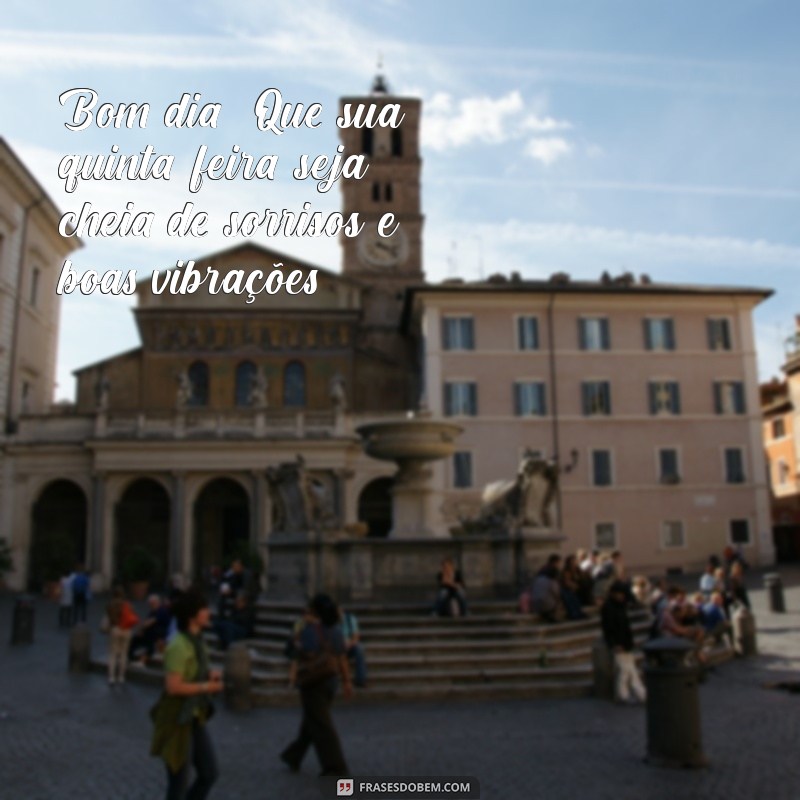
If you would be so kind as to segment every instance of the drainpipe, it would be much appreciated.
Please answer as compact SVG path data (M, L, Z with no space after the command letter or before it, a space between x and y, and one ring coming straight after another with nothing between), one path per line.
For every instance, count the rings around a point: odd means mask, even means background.
M22 282L25 263L25 255L29 213L46 198L42 193L38 198L24 208L20 235L21 239L17 266L16 287L16 294L12 330L9 382L6 405L6 413L5 434L10 435L16 433L18 427L14 412L14 400L17 389L17 381L16 377L18 358L18 348L19 330L23 291Z
M553 310L556 297L551 291L547 309L548 349L551 416L551 435L553 459L558 479L556 483L556 499L558 511L559 525L562 521L561 485L560 476L560 450L559 427L559 415L557 385L557 374L555 350Z

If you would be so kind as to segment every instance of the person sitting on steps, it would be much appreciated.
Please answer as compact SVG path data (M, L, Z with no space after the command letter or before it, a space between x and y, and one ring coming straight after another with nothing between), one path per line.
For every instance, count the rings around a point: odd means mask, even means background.
M437 576L438 591L435 606L435 612L438 616L447 617L465 616L467 612L466 597L463 578L460 570L456 569L453 559L448 557L441 562L441 568Z

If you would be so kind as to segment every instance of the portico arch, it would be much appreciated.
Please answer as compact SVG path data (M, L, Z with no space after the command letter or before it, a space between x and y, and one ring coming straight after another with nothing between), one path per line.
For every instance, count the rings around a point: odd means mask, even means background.
M388 536L392 526L392 500L391 491L394 480L390 477L381 477L370 481L361 491L358 502L358 520L367 524L368 528L368 536L374 538L384 538Z
M31 532L28 577L29 590L39 591L45 582L57 580L64 574L72 571L76 564L84 561L86 557L87 535L87 514L88 506L86 496L82 489L70 479L56 479L45 485L32 507L31 514Z
M230 478L216 478L207 483L198 494L194 507L195 552L194 563L196 576L207 577L213 568L224 568L230 561L236 551L248 543L250 536L250 502L248 494L241 484Z
M137 550L143 550L153 559L155 570L152 582L159 584L164 582L167 574L169 553L169 536L171 503L169 495L161 483L153 478L138 478L126 487L115 507L114 573L117 578L121 578L128 558Z

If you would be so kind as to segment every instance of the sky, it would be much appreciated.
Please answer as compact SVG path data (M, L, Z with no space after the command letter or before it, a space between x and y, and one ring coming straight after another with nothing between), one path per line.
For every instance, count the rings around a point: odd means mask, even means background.
M339 187L320 194L313 183L291 180L300 153L334 155L338 97L367 94L380 57L392 93L422 97L424 265L429 280L458 276L470 280L501 271L538 279L563 270L580 279L596 279L603 271L646 273L655 281L765 286L777 292L754 313L761 378L776 375L800 305L800 147L800 5L795 2L726 1L647 3L636 0L565 0L555 3L359 0L345 1L200 0L187 5L143 0L114 14L106 2L59 3L6 0L0 31L0 131L64 212L82 206L123 211L126 203L157 213L151 238L88 237L73 259L77 270L137 269L138 276L239 243L221 233L230 210L299 209L306 200L326 215L340 208ZM72 294L63 298L56 396L72 399L74 369L138 345L129 297ZM175 158L171 181L86 181L67 194L57 168L65 154L136 153L148 144ZM278 154L275 180L206 182L196 195L188 191L188 174L199 146L227 157L234 145L255 155ZM59 104L59 94L77 86L96 90L99 103L150 103L147 128L67 130L73 106ZM257 128L253 107L262 90L277 87L287 103L323 104L317 129L288 130L281 136ZM185 92L200 92L202 101L223 103L217 128L165 129L162 111ZM338 271L341 253L336 238L269 239L255 235L258 243ZM202 240L167 237L163 222L187 201L210 213L211 231Z

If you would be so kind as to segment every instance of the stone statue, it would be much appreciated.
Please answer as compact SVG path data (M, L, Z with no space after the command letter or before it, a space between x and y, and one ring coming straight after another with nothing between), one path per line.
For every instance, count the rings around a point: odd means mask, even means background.
M268 406L268 393L269 383L264 369L257 369L252 378L249 394L249 401L251 406L257 410L265 410Z
M272 533L295 532L299 533L331 526L337 524L336 516L333 510L331 497L324 483L307 472L304 458L299 454L294 462L286 462L267 469L266 474L273 510Z
M193 390L188 370L184 370L176 375L177 388L176 395L176 405L179 410L185 409L191 401Z
M344 412L346 408L345 378L338 372L330 379L329 390L329 394L333 407L336 412Z
M95 395L97 411L102 413L108 411L110 390L110 381L106 376L101 374L98 379L95 385Z
M554 462L546 460L527 450L519 466L516 478L512 480L502 480L488 484L483 490L480 514L472 520L460 520L465 528L475 530L498 528L515 529L526 527L549 528L558 524L556 506L558 479L558 469Z

